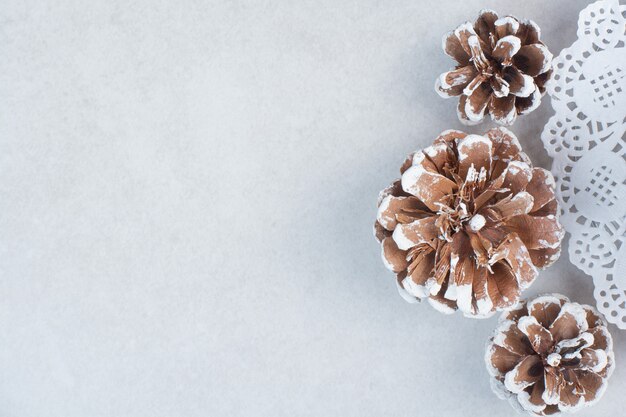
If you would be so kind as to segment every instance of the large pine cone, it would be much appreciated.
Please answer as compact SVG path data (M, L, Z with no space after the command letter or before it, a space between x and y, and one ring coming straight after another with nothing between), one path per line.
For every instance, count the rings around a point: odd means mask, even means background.
M400 293L409 301L425 298L441 311L450 313L459 308L466 316L485 317L514 305L519 301L521 291L530 285L537 276L537 267L546 267L558 259L563 230L557 219L558 206L555 198L553 176L543 168L533 168L528 157L523 153L516 137L503 127L488 131L484 136L466 134L459 131L446 131L435 140L434 144L409 156L401 169L402 177L380 193L375 233L382 246L382 255L385 265L396 274Z
M445 35L443 39L444 52L458 62L456 68L441 75L436 82L436 90L444 98L460 96L458 115L461 122L472 125L481 122L486 114L490 114L494 121L503 125L512 125L518 115L527 114L539 106L541 98L545 91L544 86L551 74L552 55L540 40L540 28L531 20L522 21L510 16L500 18L492 10L483 10L474 24L467 22L459 26L456 30Z
M492 389L502 398L508 398L513 406L530 414L542 416L574 411L597 402L603 394L608 380L614 368L614 357L612 349L612 339L605 322L596 310L589 306L570 302L565 296L555 294L540 296L510 312L503 313L500 323L487 347L485 361L492 378Z

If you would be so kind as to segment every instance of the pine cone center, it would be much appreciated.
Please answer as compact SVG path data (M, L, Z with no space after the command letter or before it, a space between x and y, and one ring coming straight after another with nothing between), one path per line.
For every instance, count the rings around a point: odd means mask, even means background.
M464 230L468 233L476 233L482 229L486 224L486 219L483 215L476 213L477 209L475 202L475 197L479 195L484 189L487 182L490 177L490 173L482 166L479 171L472 164L463 178L459 170L459 164L451 162L444 169L448 177L456 183L458 191L449 196L449 204L440 204L440 208L437 213L438 217L436 224L441 232L441 237L443 241L451 242L454 234ZM455 161L459 159L458 152L454 143L448 143L448 155L454 155L451 160Z
M542 356L542 363L546 366L554 368L557 373L564 373L569 368L576 368L580 366L582 355L582 350L592 344L593 338L587 334L583 334L577 339L570 340L570 343L560 344L555 344L551 350Z

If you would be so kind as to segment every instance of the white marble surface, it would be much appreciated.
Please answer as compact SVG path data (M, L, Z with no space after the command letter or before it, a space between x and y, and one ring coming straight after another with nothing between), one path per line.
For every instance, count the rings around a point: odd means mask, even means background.
M397 295L392 275L384 269L371 231L377 193L393 179L406 153L429 143L441 130L458 127L454 100L442 101L433 90L434 78L453 64L440 50L441 35L485 7L534 19L543 27L544 38L555 53L575 40L577 12L587 4L582 0L297 1L50 1L0 0L0 415L4 417L187 416L511 416L514 412L490 392L482 349L497 319L478 321L436 313L428 304L408 305ZM558 290L578 301L593 303L591 280L563 257L526 294ZM626 386L626 334L611 326L616 342L617 369L602 402L580 416L623 416ZM537 166L550 166L538 137L551 112L548 102L513 128Z

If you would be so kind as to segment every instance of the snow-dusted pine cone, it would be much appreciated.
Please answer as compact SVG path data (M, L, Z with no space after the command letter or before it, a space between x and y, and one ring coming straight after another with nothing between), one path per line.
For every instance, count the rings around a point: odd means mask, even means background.
M503 313L500 323L487 347L485 361L492 378L492 388L499 397L508 399L515 408L523 410L532 415L552 415L561 412L573 412L597 402L603 394L614 367L612 340L604 320L593 307L570 302L565 296L554 294L540 296L512 311Z
M540 40L540 29L533 21L527 20L521 21L511 16L499 18L497 14L490 10L483 10L474 24L467 22L443 37L443 48L445 53L457 61L457 66L452 70L443 74L437 79L436 90L444 98L460 96L458 111L459 119L466 124L475 124L481 122L486 114L490 114L494 121L503 125L512 125L518 116L529 113L539 106L541 98L545 91L544 86L551 74L552 55Z
M485 317L514 305L519 301L521 291L530 285L537 276L537 267L546 267L558 259L563 232L557 217L558 207L554 192L554 180L550 172L541 168L533 168L529 159L522 151L517 139L508 129L498 128L489 131L483 136L466 134L459 131L447 131L441 134L432 145L409 156L401 168L401 178L382 191L379 198L375 235L382 244L382 255L385 265L396 274L400 293L409 301L425 298L441 311L450 313L459 308L466 316Z

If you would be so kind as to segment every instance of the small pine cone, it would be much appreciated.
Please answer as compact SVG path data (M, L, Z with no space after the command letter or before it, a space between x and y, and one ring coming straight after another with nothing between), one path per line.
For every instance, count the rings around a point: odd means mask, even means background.
M550 172L542 168L533 168L515 136L505 128L495 128L480 136L451 130L441 134L432 145L409 156L401 168L401 178L382 191L379 197L375 234L382 247L382 257L387 268L396 273L399 290L405 299L414 301L425 298L441 312L452 313L458 308L469 317L488 317L498 310L507 309L518 303L521 291L529 286L537 277L537 269L551 265L560 255L560 244L564 233L557 217L558 206L554 192L554 180Z
M458 63L454 70L441 74L436 83L436 91L444 98L459 96L458 116L462 123L470 125L480 123L486 114L490 114L494 121L502 125L512 125L518 116L529 113L538 107L542 96L545 92L545 84L551 76L552 55L547 48L540 40L540 29L533 21L527 20L521 21L511 16L500 18L492 10L483 10L474 24L467 22L443 37L443 50Z
M571 302L563 295L553 294L540 296L501 316L500 323L487 347L485 359L488 370L492 377L492 388L499 397L509 400L514 407L536 416L554 415L560 412L573 412L597 402L604 393L608 380L614 368L614 357L611 337L605 321L593 307Z

